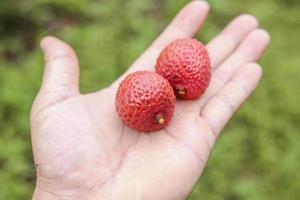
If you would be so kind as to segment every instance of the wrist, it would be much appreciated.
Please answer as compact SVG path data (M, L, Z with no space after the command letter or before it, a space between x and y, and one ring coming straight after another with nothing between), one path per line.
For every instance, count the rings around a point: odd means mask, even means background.
M59 200L59 197L54 194L50 193L52 192L48 192L38 189L39 188L35 188L34 193L32 199L33 200Z
M32 200L56 200L69 199L76 200L89 199L84 195L80 194L80 189L67 189L62 186L62 185L50 183L44 184L39 181L37 181L35 189L33 195Z

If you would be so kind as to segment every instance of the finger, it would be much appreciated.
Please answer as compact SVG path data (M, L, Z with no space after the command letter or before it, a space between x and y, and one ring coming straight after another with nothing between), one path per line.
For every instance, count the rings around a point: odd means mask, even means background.
M247 98L252 92L256 87L261 77L262 71L261 67L257 64L253 63L249 63L240 69L226 86L215 96L206 104L201 113L201 115L205 121L209 124L216 138L225 125L229 120L233 114L238 108Z
M199 102L200 102L200 108L204 104L222 88L231 78L234 73L239 70L239 68L246 64L250 62L254 62L259 59L268 45L270 40L270 36L265 30L258 29L251 32L240 45L234 53L220 66L214 71L211 82L207 91L204 95Z
M208 43L207 48L209 52L211 59L212 64L212 68L215 68L225 60L236 48L240 43L250 32L258 27L258 22L255 17L252 16L247 14L245 14L237 17L231 22L229 23L223 31L210 42Z
M208 13L209 9L209 5L204 1L200 1L196 0L198 1L193 1L188 4L182 9L168 26L162 33L151 45L136 61L127 71L127 72L120 77L113 85L117 85L123 77L130 73L134 71L141 70L146 70L153 71L157 57L163 48L172 41L181 38L188 38L192 37L196 34L203 23Z
M204 22L209 10L209 6L207 2L203 1L192 1L183 8L177 15L170 24L154 42L153 41L152 48L156 49L161 50L168 44L173 41L180 38L187 38L192 37L198 32L200 27L203 23Z
M45 37L41 42L41 47L43 51L45 59L45 67L44 71L42 84L41 91L47 93L56 93L59 95L63 93L66 94L72 94L79 93L79 71L78 60L76 55L73 49L68 45L62 41L54 37Z

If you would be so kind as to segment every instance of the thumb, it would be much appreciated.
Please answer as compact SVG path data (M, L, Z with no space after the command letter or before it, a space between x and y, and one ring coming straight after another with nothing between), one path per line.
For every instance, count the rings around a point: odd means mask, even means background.
M48 37L50 36L44 38L41 42L41 47L43 51L45 60L45 65L42 84L41 89L42 93L51 93L54 95L68 94L70 95L79 93L79 71L78 60L76 55L73 49L68 45L62 41L54 37Z
M79 94L79 68L78 59L73 49L67 44L55 37L48 36L48 37L43 38L40 45L44 54L45 64L41 87L33 106L31 114L37 115L37 111L38 112L51 105L62 101Z

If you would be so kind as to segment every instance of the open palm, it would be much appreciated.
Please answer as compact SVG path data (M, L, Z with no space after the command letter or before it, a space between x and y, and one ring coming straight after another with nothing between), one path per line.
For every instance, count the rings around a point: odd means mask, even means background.
M184 7L162 34L128 70L125 74L109 87L91 94L79 94L79 74L78 61L74 52L68 45L53 37L45 37L41 44L45 57L46 62L42 87L34 103L31 114L32 139L34 158L37 168L37 184L33 199L51 200L56 199L146 199L164 200L183 199L188 197L206 164L210 152L214 143L220 132L235 111L244 101L254 89L259 81L261 74L261 69L259 65L254 63L261 55L269 42L269 36L265 31L257 28L258 24L254 17L247 15L240 16L235 19L217 36L207 46L212 60L213 74L211 84L203 97L194 101L178 101L173 119L169 126L162 130L150 133L140 133L127 128L116 114L114 102L116 91L120 82L128 73L139 70L147 70L154 71L154 65L157 57L163 47L175 39L191 37L196 33L204 21L209 9L207 3L200 1L193 1Z

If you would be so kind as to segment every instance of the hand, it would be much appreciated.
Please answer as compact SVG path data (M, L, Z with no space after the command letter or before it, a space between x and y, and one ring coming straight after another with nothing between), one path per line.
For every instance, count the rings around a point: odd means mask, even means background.
M32 142L35 162L37 169L37 182L33 199L53 200L58 199L86 199L90 200L101 199L149 199L162 200L184 199L188 197L201 174L214 144L221 131L236 110L246 99L255 88L259 81L262 71L260 66L254 62L261 56L269 41L269 36L264 30L258 29L258 23L254 17L247 15L243 15L236 18L217 36L207 45L212 60L213 76L209 88L203 97L194 101L177 101L176 109L173 120L168 127L160 131L146 134L137 132L127 128L116 114L114 103L115 94L120 82L128 73L139 70L147 70L154 71L155 60L164 46L178 38L193 37L202 25L209 10L207 3L200 1L193 1L184 7L167 28L129 69L126 73L109 87L94 93L86 94L79 94L79 70L77 57L71 47L56 38L47 37L42 40L41 45L45 55L45 69L42 85L34 103L31 114Z

